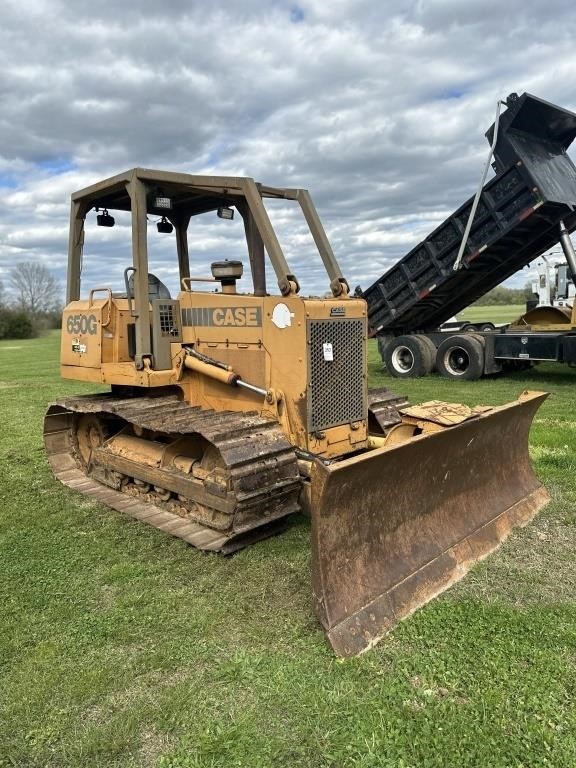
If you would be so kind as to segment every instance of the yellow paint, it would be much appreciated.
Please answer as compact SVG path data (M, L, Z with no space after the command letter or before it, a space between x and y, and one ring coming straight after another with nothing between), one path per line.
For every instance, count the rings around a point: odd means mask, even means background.
M256 412L277 418L287 437L301 448L329 457L346 454L367 446L367 423L365 419L353 425L343 424L313 435L307 432L307 401L309 385L307 322L311 320L348 319L366 321L366 306L364 300L353 298L303 298L297 295L257 297L250 295L184 291L178 295L180 310L195 309L195 313L184 313L184 317L212 317L212 325L182 326L182 344L171 343L172 369L167 371L137 370L129 355L128 326L131 321L127 299L112 298L73 302L64 310L61 356L63 377L108 384L152 388L176 385L190 404L220 411L224 410ZM186 356L183 346L189 344L202 354L226 364L245 381L274 394L269 403L259 394L228 384L229 373ZM366 372L366 338L363 351Z

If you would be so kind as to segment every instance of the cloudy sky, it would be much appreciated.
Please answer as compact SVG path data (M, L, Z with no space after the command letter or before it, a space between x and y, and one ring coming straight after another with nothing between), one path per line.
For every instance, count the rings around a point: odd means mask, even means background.
M307 187L311 192L350 285L366 286L474 193L489 149L483 134L493 120L497 99L524 90L576 111L576 7L571 0L252 0L217 3L199 0L64 2L57 0L1 0L0 51L0 280L7 284L10 268L19 261L42 261L64 282L70 192L134 166L229 175L249 175L270 185ZM120 219L114 230L97 229L90 220L85 249L85 285L120 285L122 269L129 264L128 231ZM326 290L328 285L297 212L277 205L270 210L289 262L307 294ZM190 238L194 274L205 274L212 259L242 257L240 221L224 222L212 215L194 223ZM149 231L153 270L174 288L173 236L157 234L153 219ZM529 275L526 270L515 279L522 286Z

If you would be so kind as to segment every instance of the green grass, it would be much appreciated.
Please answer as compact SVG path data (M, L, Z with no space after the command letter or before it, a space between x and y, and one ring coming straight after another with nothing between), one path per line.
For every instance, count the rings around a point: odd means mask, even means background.
M489 321L495 323L507 323L515 320L521 316L526 310L524 305L471 305L458 315L458 319L473 322Z
M382 375L375 348L371 347L370 384L393 386L415 401L435 398L465 402L503 403L527 388L552 390L553 394L540 410L530 438L537 472L553 493L553 501L537 518L448 592L400 625L375 648L358 658L339 662L330 652L312 612L309 579L309 529L305 520L295 519L287 533L228 558L207 555L63 487L51 477L42 449L41 426L46 404L58 396L91 388L58 379L58 335L0 345L0 766L208 768L288 766L343 768L509 767L568 766L576 765L576 567L576 481L574 396L576 372L552 364L506 378L458 384L437 378L398 382Z

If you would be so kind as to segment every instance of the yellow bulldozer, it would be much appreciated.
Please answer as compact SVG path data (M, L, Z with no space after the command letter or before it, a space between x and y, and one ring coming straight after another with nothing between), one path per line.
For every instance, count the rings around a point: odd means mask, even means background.
M308 191L265 186L249 178L200 176L135 168L72 194L66 307L62 323L61 376L110 387L108 392L60 399L48 408L43 438L55 476L70 487L202 549L226 554L283 530L288 515L302 510L310 516L312 535L312 581L315 610L337 655L352 656L371 646L396 623L463 576L472 565L499 545L513 527L528 522L549 498L533 473L528 454L528 435L533 416L546 394L524 392L517 401L499 407L471 407L434 401L415 406L385 389L369 390L367 372L367 310L365 300L351 296ZM301 297L298 278L290 269L264 204L271 199L299 206L327 273L327 297ZM130 222L132 261L117 286L89 286L81 299L85 220L94 210L98 225L110 228L121 211ZM237 292L244 265L235 259L213 262L210 277L191 274L188 241L189 223L203 213L223 221L241 216L253 291ZM148 232L155 217L159 233L175 240L180 288L176 298L149 269ZM277 277L278 292L268 292L266 255Z

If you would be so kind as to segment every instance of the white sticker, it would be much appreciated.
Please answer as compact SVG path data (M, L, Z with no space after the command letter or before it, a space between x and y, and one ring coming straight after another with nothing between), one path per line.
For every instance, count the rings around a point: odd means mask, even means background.
M272 314L272 321L279 329L283 329L292 325L292 319L295 313L291 313L289 307L283 303L278 303L274 308Z
M325 342L323 345L323 352L324 360L330 362L334 360L333 351L333 345L329 342Z

